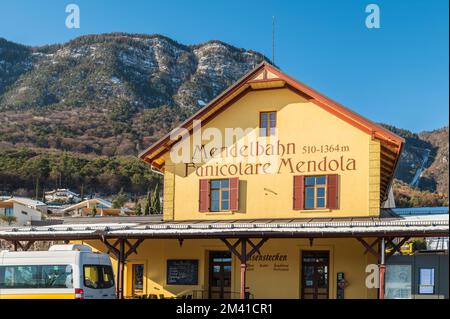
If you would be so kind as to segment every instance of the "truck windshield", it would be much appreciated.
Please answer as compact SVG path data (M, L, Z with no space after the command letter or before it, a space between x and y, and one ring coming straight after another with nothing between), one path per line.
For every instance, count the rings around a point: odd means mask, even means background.
M107 265L84 265L83 269L84 277L84 286L88 288L97 289L102 289L114 287L114 283L112 267Z

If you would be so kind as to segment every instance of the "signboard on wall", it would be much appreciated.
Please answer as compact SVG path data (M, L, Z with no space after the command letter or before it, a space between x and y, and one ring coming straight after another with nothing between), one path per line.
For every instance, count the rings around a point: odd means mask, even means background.
M167 260L167 285L198 285L198 260Z
M387 265L386 269L385 290L385 299L410 299L412 290L412 269L411 265Z
M419 294L433 294L434 292L434 268L420 268L419 271Z
M288 254L284 252L280 252L276 251L277 252L263 252L260 254L255 254L248 260L247 267L247 271L254 271L255 268L262 269L267 269L273 271L289 271L290 269L288 259Z

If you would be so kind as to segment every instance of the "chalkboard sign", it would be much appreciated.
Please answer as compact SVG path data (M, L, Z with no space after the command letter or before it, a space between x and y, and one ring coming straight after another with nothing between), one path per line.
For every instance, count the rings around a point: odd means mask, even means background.
M198 285L198 260L167 260L167 285Z

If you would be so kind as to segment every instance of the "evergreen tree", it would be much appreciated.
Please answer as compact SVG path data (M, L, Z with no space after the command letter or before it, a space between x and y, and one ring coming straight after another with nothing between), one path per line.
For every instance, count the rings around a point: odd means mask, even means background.
M157 183L156 186L152 195L151 202L151 206L150 204L151 210L151 214L160 214L161 212L160 196L159 191L159 186Z
M97 215L97 209L95 203L91 211L91 216L94 217Z
M150 214L150 210L151 200L150 192L147 192L147 194L145 206L144 215L148 215Z
M118 193L116 197L113 201L113 208L122 208L124 204L128 201L128 198L123 189L122 187L119 193Z
M142 210L140 202L138 202L135 207L135 215L140 216L142 215Z
M82 184L81 187L80 193L80 197L81 201L83 201L84 193L84 184Z
M35 200L39 200L39 174L36 178L35 196Z

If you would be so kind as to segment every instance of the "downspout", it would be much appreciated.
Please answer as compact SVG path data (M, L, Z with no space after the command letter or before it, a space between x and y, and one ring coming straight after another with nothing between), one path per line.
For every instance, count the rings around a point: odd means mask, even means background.
M164 202L164 182L165 184L164 174L156 168L153 165L153 160L150 164L150 167L152 172L157 174L163 176L162 181L162 191L163 196L162 205L160 205L161 209L161 214L163 214L164 210L164 206L163 208ZM159 201L159 198L158 199Z
M385 262L385 239L383 236L381 239L380 264L379 269L379 299L384 299L385 297L385 273L386 269Z

